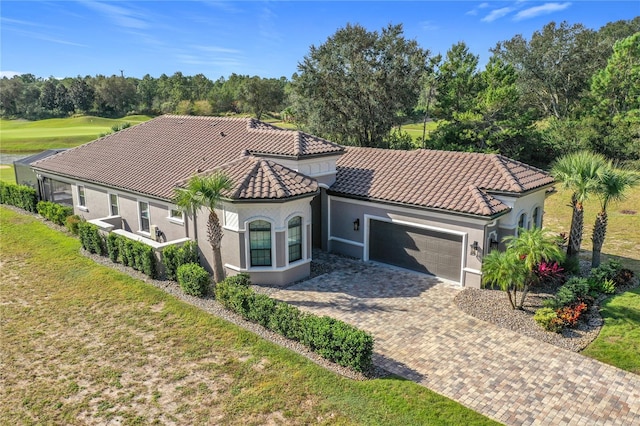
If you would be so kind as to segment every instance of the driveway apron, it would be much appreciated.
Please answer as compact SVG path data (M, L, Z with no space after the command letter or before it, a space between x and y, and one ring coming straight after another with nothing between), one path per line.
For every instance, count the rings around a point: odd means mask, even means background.
M341 259L341 268L276 292L272 296L308 311L337 318L366 330L375 337L374 363L393 373L425 386L495 420L510 425L640 425L640 376L630 373L583 356L493 325L465 314L456 307L452 300L460 289L429 276L379 265Z

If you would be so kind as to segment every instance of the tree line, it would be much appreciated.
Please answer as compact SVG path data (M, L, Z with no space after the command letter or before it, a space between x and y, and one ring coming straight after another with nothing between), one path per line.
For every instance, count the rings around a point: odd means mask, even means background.
M464 42L455 43L444 55L433 55L414 41L404 38L402 25L390 25L380 31L369 31L359 25L348 25L338 30L320 46L311 46L292 78L269 79L236 74L213 81L201 74L191 77L178 72L170 76L134 78L121 76L106 76L40 79L30 74L0 79L0 112L2 116L32 119L81 113L111 116L136 112L156 114L167 113L202 115L233 113L248 113L260 118L267 112L276 114L304 130L343 144L398 149L425 148L499 153L544 167L562 154L586 149L600 153L611 159L640 160L640 16L633 19L609 23L595 31L578 24L550 22L527 39L521 35L497 43L484 69L480 69L478 56L471 53ZM423 135L416 140L402 130L403 123L423 122Z
M170 76L163 74L156 79L148 74L141 79L114 75L108 77L103 75L58 79L52 77L45 79L29 74L0 79L0 116L8 118L38 119L67 116L73 114L92 114L108 117L116 117L134 113L204 115L228 113L249 113L259 117L267 111L280 111L284 106L286 78L274 79L234 74L227 78L222 77L214 82L202 74L187 77L179 71Z

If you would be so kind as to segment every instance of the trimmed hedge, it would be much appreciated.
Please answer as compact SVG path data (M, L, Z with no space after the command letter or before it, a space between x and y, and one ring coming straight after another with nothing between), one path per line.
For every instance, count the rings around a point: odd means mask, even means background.
M47 201L41 201L37 203L36 209L38 213L46 219L58 225L65 226L67 218L73 215L73 207L65 206L51 202Z
M83 248L91 253L102 255L105 255L106 251L106 246L104 238L100 233L99 229L96 225L83 221L78 224L78 233L81 244Z
M162 260L165 270L166 278L175 281L177 278L177 269L182 265L190 263L198 264L199 263L197 242L189 241L180 246L172 245L165 248L162 252Z
M253 321L286 337L300 342L322 356L343 366L349 367L357 371L365 371L372 366L373 339L371 335L344 322L325 316L320 317L313 314L301 312L298 308L283 302L277 301L263 294L258 294L249 287L248 275L227 278L215 286L215 298L225 307L241 315L246 319Z
M69 231L70 232L74 235L78 235L79 231L78 227L80 222L81 222L81 218L77 215L71 215L66 218L65 223L66 226Z
M106 239L106 252L110 259L115 263L121 263L134 269L142 272L152 278L157 278L158 274L157 261L153 248L141 242L132 240L114 233L109 233Z
M178 282L181 288L186 294L199 297L203 297L207 293L210 282L210 277L206 270L199 265L194 263L189 263L181 265L177 269L177 276Z
M14 184L0 181L0 204L5 204L12 205L33 213L37 212L36 208L38 200L37 193L35 189L27 186Z

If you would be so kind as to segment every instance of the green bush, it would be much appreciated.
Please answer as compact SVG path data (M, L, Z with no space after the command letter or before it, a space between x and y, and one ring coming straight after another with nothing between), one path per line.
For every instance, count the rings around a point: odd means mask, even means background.
M612 279L605 279L601 284L601 291L606 294L614 294L616 291L616 285L614 280Z
M33 188L27 186L14 184L0 181L0 204L5 204L12 205L33 213L37 212L36 208L38 200L37 191Z
M63 226L66 224L67 217L73 216L73 207L65 206L51 202L45 201L41 201L37 203L36 209L38 213L46 219L58 225Z
M245 273L241 273L236 275L228 277L226 280L229 284L239 285L247 287L251 285L250 277L249 274Z
M248 311L246 317L249 320L257 323L266 328L270 325L270 319L275 311L276 305L276 301L266 295L257 293L250 291L251 295L247 298L248 304Z
M83 248L91 253L102 255L106 255L106 246L104 238L100 233L99 229L97 226L82 220L78 225L78 232L81 244Z
M284 303L276 303L275 308L270 318L268 328L292 340L297 340L300 333L301 313L297 307Z
M199 265L194 263L181 265L177 270L177 276L179 285L186 294L201 297L206 295L210 281L210 277L206 270Z
M584 278L574 277L567 281L564 285L560 287L554 297L543 301L543 307L550 308L556 310L572 304L577 301L586 299L589 294L591 288L590 281Z
M357 371L363 371L370 368L373 349L373 338L367 333L341 321L325 316L321 317L311 314L301 312L298 308L272 299L265 295L257 294L249 287L250 281L247 275L241 274L224 280L216 285L215 290L216 298L223 306L288 338L299 341L320 355L343 366L350 367Z
M80 222L81 222L81 218L77 215L71 215L66 218L66 226L70 233L74 235L78 235L79 231L78 227Z
M177 278L176 273L179 266L189 263L199 263L197 242L189 241L180 246L172 245L165 248L162 253L162 260L165 270L166 278L175 281Z
M120 236L114 233L109 233L107 237L106 243L107 247L107 253L111 261L115 263L119 263L119 248L120 244L119 242Z
M559 332L563 327L562 321L558 318L556 310L548 307L543 308L539 309L535 312L534 317L535 322L542 326L545 330L553 332Z
M126 266L128 266L140 271L152 278L157 278L158 272L156 255L153 248L141 242L132 240L114 233L110 233L107 237L106 241L107 253L112 262L119 262Z

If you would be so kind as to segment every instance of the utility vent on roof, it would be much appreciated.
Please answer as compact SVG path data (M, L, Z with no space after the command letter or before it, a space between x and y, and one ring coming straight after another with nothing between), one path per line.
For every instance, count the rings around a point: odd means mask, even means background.
M220 136L224 137L225 135L225 134L222 130L220 133Z

